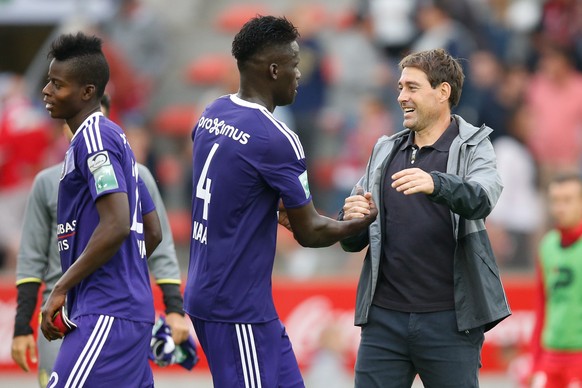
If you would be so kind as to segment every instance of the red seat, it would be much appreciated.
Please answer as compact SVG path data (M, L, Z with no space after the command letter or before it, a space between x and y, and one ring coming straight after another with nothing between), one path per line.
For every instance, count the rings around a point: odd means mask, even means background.
M259 15L267 15L272 13L264 4L255 4L233 3L222 10L217 17L215 22L215 26L219 31L227 33L237 33L243 25L249 20Z
M154 125L155 129L158 133L173 136L186 136L190 134L196 122L198 113L196 107L192 105L171 105L162 109L157 115L154 120Z
M229 72L235 69L234 59L231 55L210 53L199 57L191 62L187 68L186 75L188 81L193 84L204 85L214 85L220 83L225 79Z

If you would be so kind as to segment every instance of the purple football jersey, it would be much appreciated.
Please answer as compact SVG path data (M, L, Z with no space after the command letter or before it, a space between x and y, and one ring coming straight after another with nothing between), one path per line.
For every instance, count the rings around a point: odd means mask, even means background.
M154 322L153 302L144 241L141 203L136 160L124 134L118 126L100 113L94 113L79 127L72 140L66 155L59 188L57 219L57 235L63 273L69 268L84 250L99 222L95 201L101 196L117 192L124 192L128 195L131 221L131 231L121 247L109 261L70 290L67 295L67 307L71 318L89 314L102 314L135 321Z
M206 108L193 131L193 164L192 231L189 269L184 301L185 311L194 317L211 321L260 323L278 318L272 298L271 277L274 260L278 220L278 203L281 198L287 208L297 208L311 202L304 153L297 135L279 121L263 106L245 101L233 94L217 99Z

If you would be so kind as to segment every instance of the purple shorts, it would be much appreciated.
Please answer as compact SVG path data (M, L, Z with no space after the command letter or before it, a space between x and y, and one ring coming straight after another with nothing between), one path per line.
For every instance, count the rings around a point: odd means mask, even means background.
M47 388L108 387L137 387L142 388L154 386L152 371L148 359L149 344L151 338L152 324L121 319L103 315L88 315L75 318L78 328L66 335L64 339L51 374Z
M271 387L288 388L301 388L305 387L289 338L283 325L280 320L257 324L243 324L212 322L198 319L190 316L200 343L208 361L215 388L267 388Z

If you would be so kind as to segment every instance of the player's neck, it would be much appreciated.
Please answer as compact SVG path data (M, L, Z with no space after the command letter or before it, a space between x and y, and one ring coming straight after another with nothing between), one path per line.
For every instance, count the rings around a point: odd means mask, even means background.
M75 116L65 120L71 131L74 135L78 129L87 118L93 114L101 111L99 106L89 109L83 110L76 114Z
M274 105L265 98L262 96L256 93L247 93L242 89L240 89L237 94L237 98L238 97L243 100L254 103L258 104L265 107L272 113L274 109Z

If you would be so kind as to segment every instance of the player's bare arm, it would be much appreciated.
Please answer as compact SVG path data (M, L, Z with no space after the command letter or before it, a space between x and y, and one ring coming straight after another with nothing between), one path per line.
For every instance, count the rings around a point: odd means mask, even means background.
M162 240L162 231L160 222L158 214L156 210L155 210L143 215L144 235L147 257L149 258L152 252L155 250Z
M329 246L342 239L357 234L369 226L375 219L378 213L375 203L372 201L370 195L369 204L369 213L360 218L355 218L351 220L339 221L320 215L315 209L312 201L302 207L294 209L286 209L295 239L303 246L308 247L322 247Z
M408 168L400 171L392 175L393 182L392 182L391 186L400 192L406 195L422 193L430 195L434 192L434 182L430 174L418 168Z
M119 249L123 242L130 232L130 214L127 194L122 192L104 195L95 201L100 220L85 249L76 261L63 275L56 284L41 311L41 329L48 341L63 337L53 323L53 316L64 304L67 291L77 284L107 262Z

